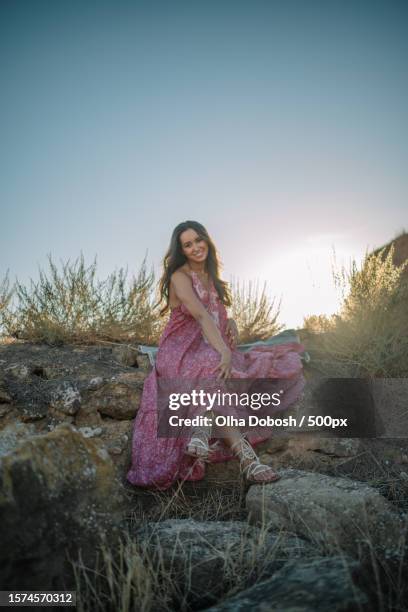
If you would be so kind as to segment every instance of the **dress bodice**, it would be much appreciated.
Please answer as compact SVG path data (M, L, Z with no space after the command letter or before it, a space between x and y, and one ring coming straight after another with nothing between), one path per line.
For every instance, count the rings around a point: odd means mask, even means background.
M220 300L212 278L210 276L209 284L209 288L205 287L197 273L191 270L192 283L193 287L198 297L205 307L208 312L212 315L219 327L221 322L220 311L225 311L225 315L227 316L226 310L224 305ZM189 316L192 316L183 303L181 303L175 307L171 308L171 313L180 311Z

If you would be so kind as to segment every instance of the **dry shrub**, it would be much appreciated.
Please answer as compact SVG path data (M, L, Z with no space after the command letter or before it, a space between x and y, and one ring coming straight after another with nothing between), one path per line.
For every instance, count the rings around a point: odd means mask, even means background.
M134 343L157 345L171 312L160 318L157 304L158 294L153 270L148 274L145 257L136 277L127 282L127 270L119 269L103 280L96 279L96 257L91 265L86 267L82 253L74 263L62 262L61 272L48 254L49 269L46 273L40 268L38 282L30 281L30 286L25 286L17 280L12 290L7 275L0 286L0 328L5 336L36 342L52 344L77 343L94 343L102 341ZM275 307L275 298L270 300L264 287L260 293L258 282L254 285L250 280L248 285L233 281L231 291L233 297L232 316L236 320L240 333L240 343L263 340L277 333L283 328L277 322L281 303ZM11 297L15 298L15 307L11 306Z
M11 303L14 291L14 287L10 287L9 271L7 271L6 275L3 279L0 284L0 337L6 335L7 329L13 327L14 321L11 309Z
M305 328L320 335L314 340L315 348L315 363L325 375L389 377L405 377L408 372L408 337L405 331L408 323L408 311L406 307L408 295L408 284L403 276L408 261L400 266L393 265L394 248L392 244L385 252L386 247L373 254L366 254L360 270L353 259L348 271L344 266L338 271L333 272L334 282L343 295L343 303L338 315L305 318Z
M236 321L239 332L239 343L244 344L260 340L264 340L276 334L284 327L277 322L280 312L281 301L275 306L275 297L271 299L266 292L266 281L261 292L257 280L255 284L251 281L242 284L234 278L230 285L233 304L232 302L231 310L232 318Z
M30 288L17 281L15 287L16 306L11 309L9 301L3 309L1 323L5 334L33 342L43 342L51 344L59 344L69 342L84 342L89 343L103 340L135 342L154 344L160 335L164 322L152 306L153 300L154 273L146 271L146 258L144 259L137 275L127 283L127 270L120 269L111 274L104 280L97 280L96 275L96 258L90 266L86 268L82 254L74 263L62 263L61 273L48 254L49 268L48 274L40 269L38 282L30 281ZM3 280L3 292L8 288Z
M320 333L324 332L329 331L333 328L333 319L336 315L329 316L324 314L318 315L310 315L304 318L303 325L303 329L308 332L315 333Z

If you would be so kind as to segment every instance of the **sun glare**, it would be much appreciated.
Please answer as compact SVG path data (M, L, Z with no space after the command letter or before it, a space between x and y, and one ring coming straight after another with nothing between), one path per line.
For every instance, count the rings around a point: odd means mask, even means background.
M341 301L341 297L334 281L332 272L333 268L338 270L343 264L346 268L354 257L358 263L363 256L363 250L360 246L330 242L334 236L320 235L305 239L304 243L279 254L264 259L264 265L258 268L257 278L262 282L267 281L267 291L270 296L282 297L280 321L287 327L302 327L304 316L324 314L330 315L338 311Z

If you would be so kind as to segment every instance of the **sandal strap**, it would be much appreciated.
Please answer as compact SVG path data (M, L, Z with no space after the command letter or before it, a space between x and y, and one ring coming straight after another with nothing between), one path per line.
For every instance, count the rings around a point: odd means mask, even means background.
M195 438L199 436L207 441L208 441L211 436L212 428L211 426L198 426L200 427L195 427L192 431L192 437Z
M253 461L244 467L243 468L241 463L241 470L247 479L248 478L253 475L254 471L259 463L258 461Z
M253 448L245 438L241 438L236 442L231 445L231 450L240 457L240 462L250 459L260 462Z
M248 465L248 470L246 476L247 478L251 476L255 476L260 473L264 472L271 469L270 466L268 466L259 462L254 462Z
M196 446L201 446L202 449L208 451L209 449L208 443L207 443L203 440L197 437L193 437L190 439L190 443L189 441L188 446L192 445L192 444Z

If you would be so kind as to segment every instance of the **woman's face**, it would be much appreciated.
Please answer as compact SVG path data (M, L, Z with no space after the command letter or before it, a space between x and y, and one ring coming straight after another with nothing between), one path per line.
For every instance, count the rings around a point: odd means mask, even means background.
M208 252L208 245L204 239L198 235L194 229L188 229L181 233L180 238L180 242L182 250L188 260L197 263L205 262L207 258Z

